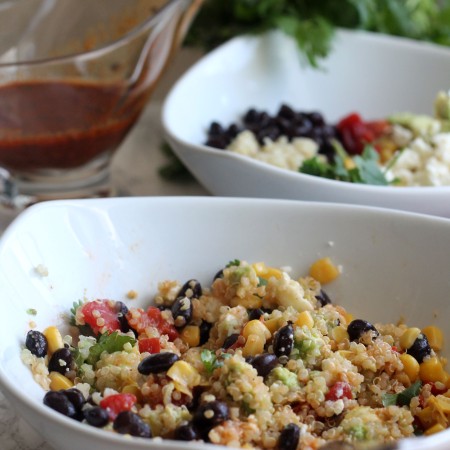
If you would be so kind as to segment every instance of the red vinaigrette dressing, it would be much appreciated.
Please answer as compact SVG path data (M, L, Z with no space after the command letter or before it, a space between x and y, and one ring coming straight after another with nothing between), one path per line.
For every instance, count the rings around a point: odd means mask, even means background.
M31 172L46 169L71 169L81 167L105 152L111 152L115 150L134 123L145 104L147 95L127 95L125 83L117 83L44 80L40 81L20 81L0 86L0 165L12 171Z

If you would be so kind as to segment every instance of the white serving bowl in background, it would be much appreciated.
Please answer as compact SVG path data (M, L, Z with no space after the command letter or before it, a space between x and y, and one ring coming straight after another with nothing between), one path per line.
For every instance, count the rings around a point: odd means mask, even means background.
M0 299L2 313L0 317L0 387L12 406L57 450L77 450L85 448L100 450L146 449L219 448L171 441L162 442L128 438L78 423L42 405L44 392L33 380L29 369L21 362L20 353L32 320L40 330L51 324L60 325L74 302L81 298L110 298L138 306L148 304L161 280L198 278L202 284L209 284L217 270L235 258L252 262L263 261L273 266L292 266L293 275L304 275L317 258L327 256L342 267L341 277L325 287L334 302L343 305L357 317L372 321L396 322L401 317L414 326L436 325L447 331L450 314L450 279L442 268L450 267L450 221L440 218L381 209L345 205L277 200L198 197L140 198L61 201L40 204L30 208L12 223L0 241ZM429 437L404 440L398 447L402 450L448 450L450 430ZM132 288L140 294L136 300L126 300L126 294ZM48 276L39 275L35 270L40 264L47 268ZM37 316L26 314L30 307L37 310Z
M322 64L321 71L303 65L295 41L278 31L259 36L244 36L235 38L205 56L183 75L171 90L164 103L162 119L166 137L178 156L203 186L214 195L275 198L336 202L377 206L450 217L450 187L409 187L373 186L335 181L280 169L241 155L205 146L207 129L212 121L228 124L236 121L252 106L274 114L283 102L298 110L315 110L323 113L327 121L333 123L351 112L358 111L366 120L382 118L396 112L431 113L434 99L438 91L450 89L450 49L426 43L360 31L339 31L334 41L334 50Z

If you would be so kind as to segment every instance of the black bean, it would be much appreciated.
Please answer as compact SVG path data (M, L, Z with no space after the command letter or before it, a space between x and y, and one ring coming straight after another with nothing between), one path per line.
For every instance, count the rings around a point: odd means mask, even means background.
M181 328L188 324L192 320L192 316L193 312L192 303L191 299L186 296L180 296L174 302L171 309L175 327Z
M315 297L318 301L322 307L328 304L330 304L332 303L330 298L326 292L322 289L321 289L319 294L315 296Z
M115 307L116 311L118 315L118 319L120 326L120 330L125 333L129 332L130 331L130 327L127 320L126 316L128 312L129 311L127 307L123 302L119 301L117 301Z
M62 391L64 394L75 407L79 413L86 402L86 401L83 394L82 395L81 391L76 388L71 388L66 390Z
M328 141L325 140L320 146L318 152L326 157L329 163L334 163L335 159L335 149L333 145Z
M63 375L70 370L71 370L73 362L73 357L69 349L65 348L62 348L55 351L51 357L48 364L48 368L49 372L56 371Z
M296 114L294 110L289 106L283 103L278 111L277 116L280 117L288 119L292 119L294 118Z
M230 139L234 139L240 131L240 128L235 124L231 124L228 128L226 132L226 134Z
M206 343L209 339L210 331L212 327L212 324L206 321L202 321L199 327L200 331L200 338L199 345L202 345Z
M205 143L205 145L215 148L222 149L224 149L229 145L230 141L226 136L215 136L207 139Z
M231 347L231 346L235 344L240 335L238 333L234 333L234 334L229 335L225 340L222 346L223 349L227 349Z
M214 122L211 123L209 128L208 130L208 134L211 136L219 136L225 133L225 131L223 127L219 123L214 121Z
M201 285L199 281L195 279L190 279L183 285L178 293L177 297L183 297L194 298L198 299L201 297L202 293L202 289Z
M293 423L290 423L284 427L280 434L278 442L278 450L296 450L299 442L300 436L300 427Z
M66 395L61 391L49 391L44 395L43 403L58 412L68 417L73 418L78 414L75 407L70 401Z
M250 309L248 312L248 317L249 321L254 320L259 320L260 318L264 313L264 312L261 308L257 308L255 309Z
M174 440L188 441L197 440L201 439L201 437L197 430L193 425L192 423L186 423L188 424L183 424L177 427L174 431Z
M358 340L361 336L367 332L371 331L374 336L378 336L380 334L375 327L370 323L364 320L360 319L356 319L349 323L347 328L347 332L349 335L350 341L354 341Z
M259 355L255 356L248 362L256 369L259 376L266 377L278 364L278 360L277 355L266 353Z
M223 278L223 269L220 269L215 275L213 279L214 280L218 279L219 278Z
M260 113L258 120L258 124L260 128L260 129L265 127L269 125L271 122L271 116L266 112L264 111Z
M289 356L293 348L294 342L294 332L292 324L288 322L288 324L279 329L276 333L274 337L273 344L273 350L276 356L280 357L281 356Z
M250 108L246 113L243 118L243 122L247 125L251 124L255 124L259 119L259 113L254 108Z
M405 351L412 356L420 363L422 363L425 357L431 354L431 348L427 338L424 334L420 334L416 339L413 344L410 348Z
M258 131L257 136L257 138L261 145L264 145L266 137L267 138L271 140L274 141L280 136L280 131L278 127L272 126L268 126Z
M163 352L161 353L151 354L141 361L138 366L138 370L140 374L146 375L159 373L164 372L170 369L173 364L180 359L179 356L174 353L168 352Z
M323 116L318 112L311 112L307 115L310 120L314 126L322 127L325 123Z
M34 355L38 357L43 357L47 354L48 346L47 340L45 336L41 332L33 330L29 330L27 334L25 344L27 349Z
M229 419L229 409L226 403L217 400L215 401L207 402L200 405L194 414L193 419L193 425L201 429L209 430L214 427L220 424Z
M130 411L123 411L119 413L114 421L113 426L114 430L121 434L128 434L132 436L148 438L152 438L152 433L150 428L148 424L143 421L138 415Z
M109 416L107 410L102 408L98 406L94 406L94 407L87 409L83 411L85 420L86 419L87 423L94 427L101 428L107 425L109 421Z

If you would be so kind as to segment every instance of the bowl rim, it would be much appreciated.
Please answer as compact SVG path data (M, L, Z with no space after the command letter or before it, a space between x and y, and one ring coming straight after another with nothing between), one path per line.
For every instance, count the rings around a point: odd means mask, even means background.
M412 186L374 185L335 180L325 178L302 173L272 165L241 154L196 143L191 142L177 135L171 126L169 115L171 104L178 96L178 91L183 85L186 79L191 79L195 73L210 64L211 60L217 59L220 54L241 43L250 42L256 42L271 34L282 34L281 32L272 30L258 35L245 34L235 37L224 43L202 57L189 68L173 85L163 102L161 113L161 122L164 134L174 141L181 147L188 148L197 153L207 156L221 156L225 158L236 159L242 163L246 162L250 166L255 167L265 172L287 177L293 180L302 180L317 184L318 186L331 187L341 186L343 190L377 193L383 192L390 193L396 193L403 192L407 195L414 196L418 194L427 196L442 193L449 193L450 185L444 186ZM356 36L369 42L380 42L386 45L396 44L403 48L419 49L423 51L434 52L443 57L450 58L450 47L424 41L417 41L409 38L362 30L353 30L338 28L335 38ZM178 147L173 150L178 154ZM292 39L286 34L286 39Z
M119 206L130 202L136 205L150 204L156 207L170 203L176 205L181 203L191 210L192 206L199 205L205 209L212 204L231 208L234 204L251 205L255 204L260 208L283 206L291 206L312 211L332 211L353 212L359 215L365 214L389 217L400 221L409 219L418 221L424 224L440 224L450 229L450 219L418 213L371 206L283 199L275 199L240 197L177 196L138 196L129 198L106 198L46 201L31 206L19 215L8 227L0 239L0 262L10 241L18 230L28 222L30 217L38 216L44 213L46 209L72 209L76 214L81 208L87 211L92 206L100 209L107 210L112 206ZM89 437L113 444L122 443L128 445L130 449L140 449L163 448L169 450L178 450L187 443L187 448L211 450L217 450L230 448L211 444L190 443L158 438L150 439L131 437L113 433L84 424L69 418L53 410L34 400L29 399L20 387L14 384L13 374L7 374L0 365L0 387L2 391L8 391L7 397L8 401L12 398L24 405L30 410L63 429L83 433ZM406 438L398 442L404 442L406 446L400 448L413 450L428 449L442 450L441 444L446 437L450 436L450 429L440 433L425 437ZM413 448L408 447L408 442L417 443Z

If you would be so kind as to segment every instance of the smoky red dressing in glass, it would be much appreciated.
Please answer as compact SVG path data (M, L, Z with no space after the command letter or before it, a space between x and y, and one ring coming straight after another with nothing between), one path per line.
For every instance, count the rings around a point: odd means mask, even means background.
M0 165L8 169L18 171L33 171L41 169L68 169L80 167L106 152L114 151L125 136L143 107L145 100L126 96L127 100L122 104L127 89L124 84L91 83L76 81L23 81L0 86Z

